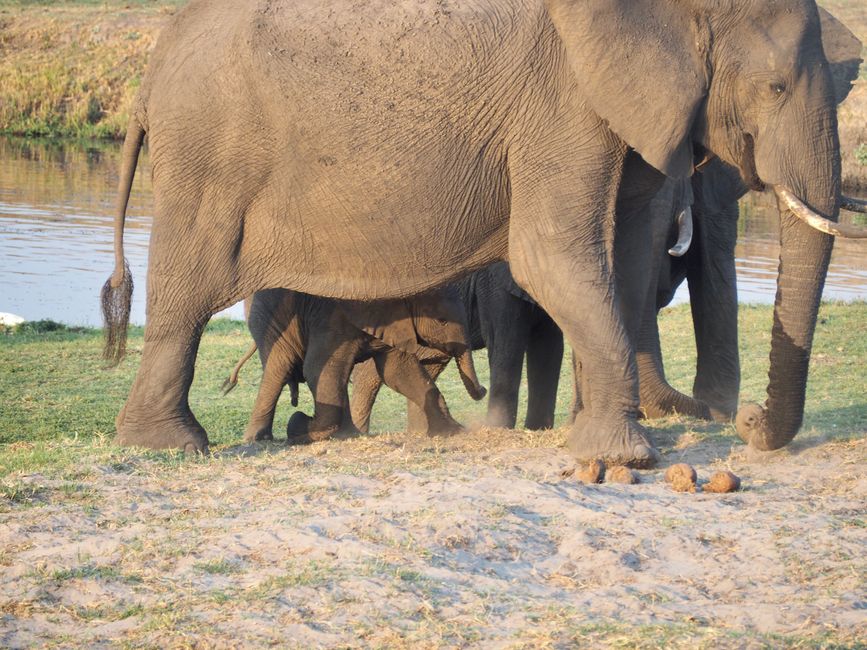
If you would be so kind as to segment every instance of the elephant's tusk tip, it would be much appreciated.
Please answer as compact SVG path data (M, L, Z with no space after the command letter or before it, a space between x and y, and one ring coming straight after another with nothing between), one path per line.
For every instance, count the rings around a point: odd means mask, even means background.
M784 186L774 186L775 193L789 212L812 228L832 236L857 239L867 238L867 228L851 224L844 224L832 221L818 214L801 201L791 190ZM863 203L863 207L857 208L862 202L843 197L841 204L843 208L858 211L867 211L867 203Z
M681 257L688 252L692 242L693 232L693 222L691 206L687 206L677 217L678 229L678 239L675 245L667 251L672 257Z

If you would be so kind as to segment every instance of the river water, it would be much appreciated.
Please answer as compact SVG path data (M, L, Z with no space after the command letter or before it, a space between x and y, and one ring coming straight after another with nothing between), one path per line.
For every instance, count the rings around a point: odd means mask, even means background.
M14 313L28 320L50 319L70 324L99 325L99 290L113 268L113 214L121 146L115 143L65 143L0 138L0 312ZM740 302L772 303L774 299L778 249L776 209L763 197L742 201L739 244L736 250ZM132 322L143 324L147 251L153 203L146 151L141 158L132 193L125 232L125 250L136 284L133 300ZM837 240L824 292L825 299L867 300L867 245L862 241ZM239 304L223 313L238 318L244 317ZM675 301L689 300L685 283L680 289Z

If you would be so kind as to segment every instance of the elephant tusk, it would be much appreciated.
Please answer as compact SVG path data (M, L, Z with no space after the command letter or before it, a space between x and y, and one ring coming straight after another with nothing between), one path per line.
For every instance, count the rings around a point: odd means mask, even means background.
M691 207L687 206L677 217L678 227L678 239L676 244L667 251L672 257L682 257L689 249L692 241L693 233L693 223Z
M783 186L774 186L775 193L791 213L815 229L830 235L848 238L867 238L867 229L853 225L834 222L819 215L808 207L787 188Z
M850 197L843 195L841 198L841 209L853 212L862 213L867 213L867 201Z

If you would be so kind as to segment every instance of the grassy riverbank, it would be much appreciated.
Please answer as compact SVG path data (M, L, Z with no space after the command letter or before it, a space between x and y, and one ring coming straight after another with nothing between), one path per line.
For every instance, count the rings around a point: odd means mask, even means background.
M212 322L203 339L190 403L215 442L208 459L114 447L112 422L125 397L140 357L142 330L132 330L129 357L114 371L101 368L99 331L33 324L0 340L0 647L209 647L530 648L567 647L646 648L860 648L867 632L863 617L865 464L867 460L865 381L867 304L823 304L816 336L803 431L787 449L766 454L749 451L730 427L673 417L648 423L664 458L660 469L641 472L640 485L583 485L574 478L575 462L561 446L567 429L539 432L481 429L441 440L403 432L402 401L385 389L372 423L378 434L289 448L282 442L245 446L239 440L257 388L258 363L249 364L236 391L222 398L218 386L249 341L241 322ZM771 307L743 307L740 314L745 400L764 395ZM662 324L669 377L678 387L689 388L693 360L688 306L665 311ZM720 468L735 471L744 487L738 494L675 494L661 479L666 464L691 462L703 481ZM470 424L484 409L468 401L452 368L440 383L458 419ZM558 416L563 422L570 385L565 369ZM282 406L276 422L285 423L290 408ZM488 382L483 352L477 364ZM302 389L302 407L309 410L309 395Z
M61 0L54 2L35 0L0 0L0 133L76 137L122 137L127 121L127 109L138 85L150 51L163 25L186 0ZM867 67L862 66L860 80L840 111L840 130L845 184L849 187L867 187ZM867 10L861 0L824 0L821 4L838 16L863 42L867 44Z

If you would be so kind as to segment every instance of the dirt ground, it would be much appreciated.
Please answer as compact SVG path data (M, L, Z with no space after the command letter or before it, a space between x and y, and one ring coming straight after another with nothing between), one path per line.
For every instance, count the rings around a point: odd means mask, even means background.
M545 433L487 430L443 440L401 433L329 441L298 449L278 444L233 448L210 459L162 461L132 454L109 466L82 467L78 478L60 481L31 474L0 507L0 646L317 647L660 647L855 646L867 639L867 529L865 525L867 439L842 442L807 436L780 453L751 453L725 427L669 426L657 440L666 456L659 469L641 472L640 485L583 485L570 475L576 464L560 446L566 430ZM743 490L732 495L675 493L663 481L664 467L675 462L692 462L702 482L716 469L729 468L743 478Z

